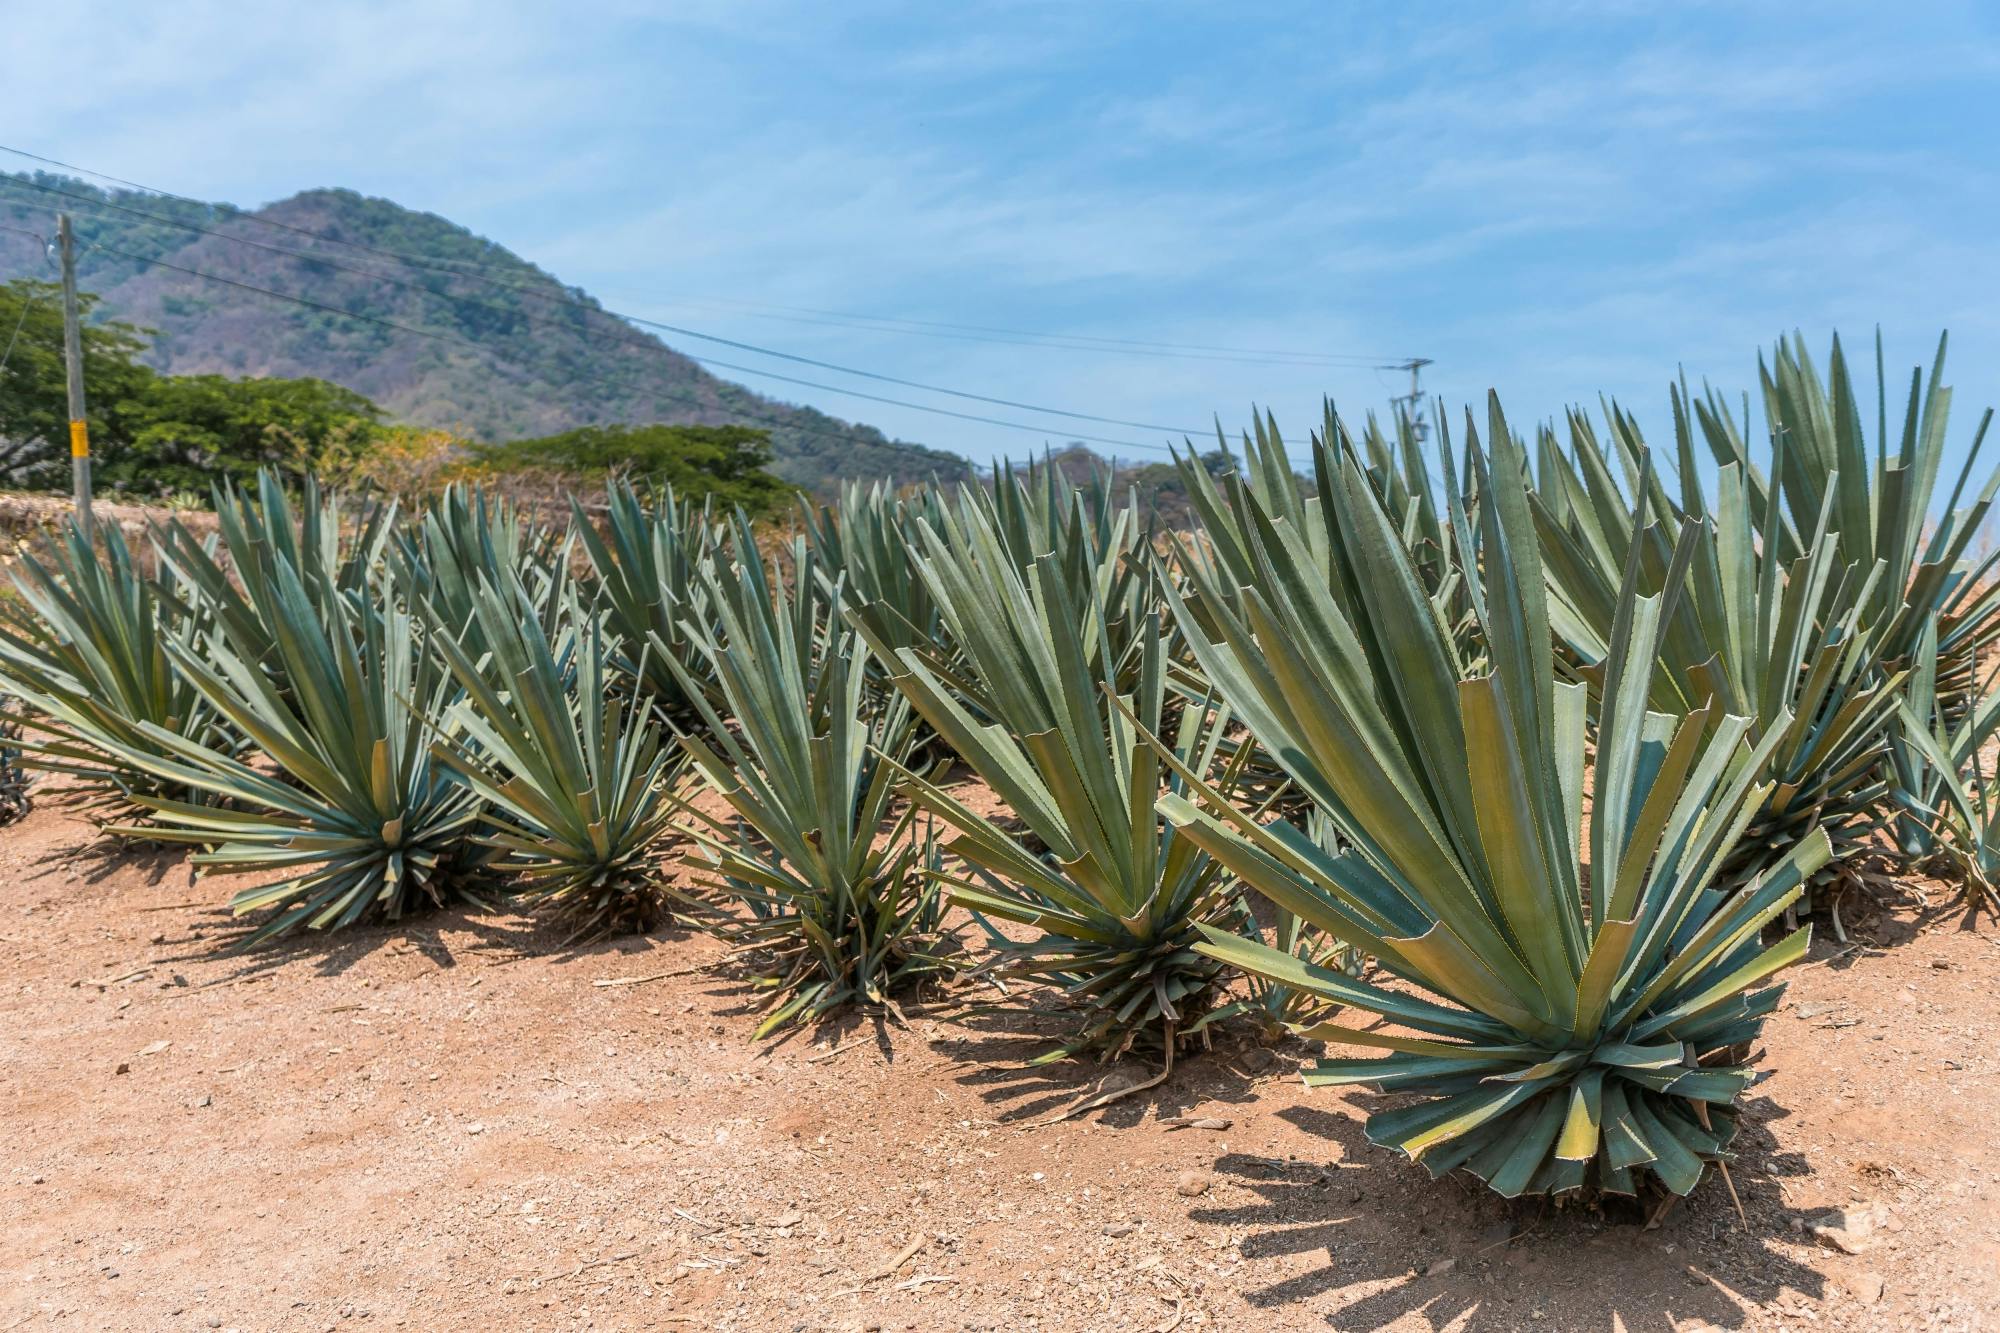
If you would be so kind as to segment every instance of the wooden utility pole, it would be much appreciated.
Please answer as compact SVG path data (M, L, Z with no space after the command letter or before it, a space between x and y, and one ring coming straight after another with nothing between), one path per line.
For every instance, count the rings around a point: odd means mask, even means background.
M57 230L63 291L64 336L70 445L72 459L76 521L86 540L92 540L91 468L83 372L82 349L73 239L70 216L65 213L57 215Z

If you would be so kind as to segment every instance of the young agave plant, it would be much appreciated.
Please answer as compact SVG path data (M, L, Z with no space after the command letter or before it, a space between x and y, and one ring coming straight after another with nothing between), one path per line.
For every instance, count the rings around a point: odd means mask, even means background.
M91 806L129 818L142 797L199 800L194 790L123 756L134 751L164 759L168 752L147 735L149 725L196 744L227 750L236 748L215 710L173 662L168 642L193 643L205 619L168 568L157 582L145 576L117 527L104 529L101 555L73 523L38 555L25 555L13 576L20 599L0 602L0 690L21 700L11 722L30 734L19 743L31 767L67 774L77 781Z
M662 487L649 506L627 482L609 486L603 536L578 504L571 524L592 566L602 622L616 645L613 665L670 720L686 721L695 711L682 668L694 658L688 627L709 624L703 573L716 557L718 527L708 510L678 500L671 487Z
M1901 776L1925 768L1918 734L1949 735L1978 700L1977 664L2000 637L2000 550L1979 551L1977 545L2000 489L2000 468L1980 461L1994 413L1983 412L1942 505L1936 501L1944 467L1952 390L1941 382L1947 342L1942 336L1929 371L1913 367L1901 420L1894 434L1881 338L1874 349L1877 395L1872 451L1852 369L1836 337L1824 382L1801 338L1781 341L1759 366L1763 405L1773 433L1784 443L1767 480L1751 465L1744 442L1749 404L1739 420L1713 391L1694 409L1702 434L1718 464L1741 466L1759 504L1774 492L1789 518L1791 531L1780 536L1787 557L1821 508L1830 508L1840 564L1884 571L1861 600L1857 622L1868 639L1878 676L1940 662L1927 708L1891 715L1886 731L1891 757L1874 775L1892 784L1891 797L1903 808L1922 803L1921 793L1896 786ZM1906 853L1920 857L1935 849L1924 826L1902 818L1896 833ZM1936 643L1927 656L1922 642L1928 634ZM1691 476L1692 458L1684 456L1683 473ZM1904 716L1923 724L1912 732Z
M957 943L941 931L937 843L912 806L895 813L896 786L916 743L907 702L871 707L865 687L869 655L855 634L837 628L838 587L827 601L818 597L815 560L803 542L794 544L795 598L753 552L747 525L738 524L739 562L704 575L717 628L688 627L737 729L733 731L690 679L688 692L708 736L684 735L680 742L709 788L726 800L735 818L717 819L688 804L688 831L705 850L711 865L704 884L750 913L724 930L773 967L760 982L771 993L755 1036L811 1021L851 1003L877 1004L897 1013L893 992L950 968Z
M649 710L611 693L602 633L566 586L548 595L560 612L552 642L545 608L517 568L491 570L468 590L466 619L456 632L438 631L435 646L465 692L448 733L434 751L487 805L487 826L478 841L504 854L492 869L512 877L526 903L552 909L579 934L650 926L663 897L654 856L672 827L674 754Z
M1636 564L1606 661L1594 769L1586 769L1586 686L1558 683L1524 462L1495 407L1490 475L1477 457L1484 638L1492 668L1466 676L1453 664L1451 632L1431 603L1391 520L1358 465L1322 446L1317 459L1326 533L1355 576L1346 598L1311 571L1304 534L1245 515L1255 558L1247 582L1226 587L1214 567L1192 567L1186 597L1168 592L1206 672L1339 833L1341 851L1282 821L1263 826L1206 783L1161 800L1169 821L1258 892L1374 959L1395 986L1349 977L1248 940L1213 932L1202 952L1386 1021L1318 1023L1306 1035L1386 1056L1327 1059L1308 1069L1307 1082L1417 1094L1416 1102L1368 1117L1370 1140L1402 1150L1438 1174L1464 1166L1506 1196L1596 1187L1630 1193L1645 1175L1684 1195L1729 1148L1737 1098L1753 1077L1741 1054L1780 996L1765 980L1805 952L1804 929L1767 948L1759 932L1799 896L1802 878L1829 854L1823 835L1804 840L1758 884L1731 896L1713 878L1768 790L1747 719L1702 711L1682 720L1646 708L1662 599L1638 593Z
M393 919L461 890L476 853L469 836L480 818L479 800L431 756L432 739L456 694L449 675L421 639L414 616L390 606L352 606L344 595L315 599L291 564L263 546L263 566L246 578L272 619L254 637L272 656L231 642L225 625L201 652L174 639L166 645L178 669L227 724L250 739L276 772L203 747L152 722L139 724L143 746L118 744L119 759L227 803L214 807L160 797L137 798L159 823L115 833L208 846L192 858L205 873L279 872L273 881L237 892L231 905L238 914L273 908L271 916L246 942L253 944L296 930L346 927L371 916Z
M1167 634L1156 608L1135 631L1135 666L1122 686L1116 658L1096 649L1106 641L1105 610L1091 583L1076 583L1057 556L1042 556L1021 569L974 516L957 550L926 530L929 556L921 566L974 685L967 698L917 648L883 649L890 673L920 713L1012 812L1034 843L973 810L937 783L913 777L911 798L957 830L948 848L973 868L973 876L944 876L953 901L979 914L1034 928L1034 937L1016 941L993 931L994 968L1000 975L1049 981L1081 1015L1076 1032L1043 1061L1087 1050L1116 1056L1142 1041L1162 1049L1170 1066L1175 1046L1203 1029L1225 969L1196 950L1203 925L1233 931L1252 929L1246 907L1223 869L1153 811L1163 766L1143 733L1159 733L1169 698ZM1175 761L1194 772L1212 773L1231 720L1228 710L1213 704L1188 708L1178 721ZM1240 762L1220 782L1233 789Z

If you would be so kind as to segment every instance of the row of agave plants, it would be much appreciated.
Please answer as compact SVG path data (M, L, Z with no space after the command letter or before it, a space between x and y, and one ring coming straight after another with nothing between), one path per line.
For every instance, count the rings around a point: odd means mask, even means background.
M767 550L749 523L615 485L604 508L552 527L461 489L406 517L278 484L218 494L215 535L157 525L140 559L115 532L93 547L73 530L23 566L0 628L0 672L30 764L62 773L119 836L193 845L202 870L256 875L233 905L257 920L250 941L395 916L454 896L543 907L579 933L635 926L668 912L729 934L768 992L759 1035L858 1003L887 1008L918 981L976 968L1016 996L1058 995L1067 1033L1044 1057L1174 1054L1229 1018L1295 1031L1349 1053L1310 1065L1306 1081L1414 1094L1369 1117L1366 1133L1439 1173L1468 1168L1505 1195L1659 1185L1683 1195L1728 1154L1754 1036L1781 996L1773 975L1805 954L1812 894L1829 913L1874 860L1945 868L1989 894L2000 848L1980 756L2000 717L1982 665L2000 626L2000 599L1974 546L2000 473L1969 495L1986 421L1937 516L1949 396L1937 366L1915 377L1893 452L1885 389L1872 443L1839 345L1824 381L1796 343L1761 368L1770 451L1753 461L1748 407L1676 388L1669 466L1621 408L1519 437L1495 401L1429 458L1406 421L1352 430L1329 409L1302 479L1266 418L1222 479L1184 459L1197 530L1159 531L1100 479L1075 485L1046 465L953 492L855 487Z

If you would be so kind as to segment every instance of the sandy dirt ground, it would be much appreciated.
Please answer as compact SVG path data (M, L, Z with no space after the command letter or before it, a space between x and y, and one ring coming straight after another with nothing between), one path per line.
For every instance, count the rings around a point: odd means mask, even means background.
M181 855L112 851L49 800L0 838L0 1330L1076 1329L1967 1329L2000 1327L1999 952L1991 925L1908 906L1852 924L1853 947L1818 942L1767 1033L1769 1078L1751 1093L1734 1189L1713 1179L1649 1230L1630 1210L1505 1204L1473 1182L1439 1182L1361 1136L1366 1096L1307 1092L1295 1076L1307 1049L1227 1036L1159 1088L1066 1123L1036 1125L1105 1076L1097 1066L1026 1067L1044 1042L944 1002L914 1006L904 1029L858 1019L775 1043L749 1043L748 994L713 939L672 930L575 949L529 919L455 911L246 956L230 953L222 883L193 884ZM1226 1128L1169 1127L1184 1115Z

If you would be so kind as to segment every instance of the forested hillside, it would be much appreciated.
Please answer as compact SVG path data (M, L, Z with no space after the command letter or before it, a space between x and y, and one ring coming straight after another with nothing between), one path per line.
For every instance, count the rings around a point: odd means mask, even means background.
M956 478L970 474L967 460L805 408L778 403L718 377L531 263L447 220L344 190L312 190L255 210L196 204L135 192L108 192L57 174L0 175L0 226L47 234L58 208L75 217L81 286L99 294L98 316L133 322L153 332L142 358L161 372L321 378L365 394L397 421L453 429L489 442L548 435L588 425L671 423L755 426L771 430L775 472L813 490L847 477ZM0 229L0 278L51 276L34 238ZM315 309L249 289L261 288L313 303Z

